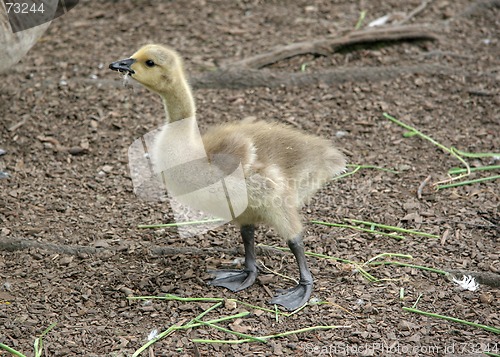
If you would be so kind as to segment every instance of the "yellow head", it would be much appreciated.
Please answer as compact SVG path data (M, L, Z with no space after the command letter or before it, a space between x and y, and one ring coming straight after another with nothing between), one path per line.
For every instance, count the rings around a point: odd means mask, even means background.
M175 51L167 47L155 44L150 44L142 47L129 58L111 63L108 68L125 73L135 80L143 85L150 90L160 94L165 95L173 91L180 83L184 81L184 73L182 59Z

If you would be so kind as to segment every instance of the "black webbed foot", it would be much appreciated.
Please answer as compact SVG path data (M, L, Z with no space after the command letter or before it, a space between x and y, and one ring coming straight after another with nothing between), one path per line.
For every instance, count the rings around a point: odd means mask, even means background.
M214 275L215 275L215 279L209 282L210 285L224 287L234 292L240 291L249 287L254 284L258 273L256 262L254 240L254 233L255 227L252 225L245 225L241 227L241 235L243 240L245 251L245 265L244 270L237 270L233 269L227 270L220 270L208 271Z
M299 283L296 287L289 289L279 291L279 295L275 296L270 302L272 304L276 304L282 306L289 311L294 310L302 306L308 302L312 292L312 283Z
M235 270L217 270L208 272L215 275L215 279L209 282L210 285L224 287L234 292L240 291L249 287L254 284L257 276L257 271Z

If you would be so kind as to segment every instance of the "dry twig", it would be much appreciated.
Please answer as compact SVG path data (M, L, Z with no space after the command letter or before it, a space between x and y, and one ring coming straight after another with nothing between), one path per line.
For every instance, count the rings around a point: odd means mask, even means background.
M422 198L422 194L423 190L427 184L428 184L432 177L430 174L419 186L417 190L417 198L420 199Z
M422 12L426 8L428 4L432 2L434 0L423 0L422 3L413 10L402 20L397 23L401 25L404 24L417 15Z

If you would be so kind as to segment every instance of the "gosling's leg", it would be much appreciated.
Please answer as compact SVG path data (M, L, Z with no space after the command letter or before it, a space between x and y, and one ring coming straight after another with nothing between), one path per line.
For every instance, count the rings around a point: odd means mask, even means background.
M258 272L256 260L254 236L255 226L253 225L244 225L240 230L244 245L245 255L245 266L244 270L229 270L209 271L216 276L209 284L215 286L219 286L227 288L232 291L235 292L242 290L251 286L255 282Z
M313 278L308 268L301 235L299 233L295 238L288 241L288 245L291 251L294 255L298 264L300 276L299 284L293 288L279 291L281 294L273 298L270 303L281 305L290 311L298 308L308 302L312 292L313 282Z

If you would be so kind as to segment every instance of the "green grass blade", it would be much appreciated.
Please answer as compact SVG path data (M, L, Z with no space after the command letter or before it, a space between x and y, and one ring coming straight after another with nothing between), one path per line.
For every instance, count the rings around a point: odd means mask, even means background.
M267 343L267 342L264 338L256 337L246 334L235 331L233 331L224 327L211 323L203 321L197 320L195 318L195 322L198 323L214 328L218 330L226 333L235 335L235 336L255 342Z
M340 179L354 174L362 168L359 166L357 167L356 167L351 171L347 172L337 176L333 177L332 180L338 180Z
M397 253L381 253L371 258L363 264L363 266L368 264L380 258L389 257L393 257L409 259L413 259L414 258L410 255Z
M174 325L175 326L171 326L166 330L159 334L153 339L149 341L138 349L132 356L132 357L136 357L138 356L149 347L158 341L164 338L170 334L180 328L179 327Z
M366 165L348 164L347 167L353 168L353 170L334 177L332 180L337 180L354 174L360 170L363 169L372 169L381 171L388 172L395 174L396 174L400 173L397 171L385 168L372 165Z
M430 142L444 151L452 155L456 158L465 166L467 170L467 174L471 173L470 172L470 167L468 163L457 153L456 149L447 147L433 139L429 136L421 132L415 128L398 120L387 113L383 113L384 117L408 130L415 132L415 134L425 140Z
M340 328L349 328L352 326L347 326L327 325L321 325L317 326L313 326L295 330L283 332L283 333L274 334L272 335L260 336L260 338L267 339L282 337L300 333L313 331L320 330L328 330Z
M171 300L185 302L222 302L226 299L222 298L187 298L181 297L171 294L167 294L164 296L130 296L126 299L133 300L147 300L151 299L166 300ZM228 299L229 301L233 301L241 305L260 310L267 312L274 313L275 311L267 308L254 305L235 299ZM289 249L280 247L274 247L263 245L258 246L263 246L280 250L289 251ZM279 314L286 317L291 315L280 311Z
M191 320L191 323L195 321L194 320L203 318L206 315L210 312L221 306L222 306L223 302L224 301L220 301L204 311L198 315L198 316Z
M258 338L266 340L269 339L283 337L299 333L312 331L319 330L326 330L338 328L349 328L352 326L313 326L305 328L291 331L287 331L285 332L272 335L260 336ZM239 344L247 342L253 342L249 339L235 340L217 340L195 339L190 340L194 343L205 343L228 344Z
M171 300L185 302L220 302L225 300L222 298L214 298L210 297L204 298L187 298L181 297L171 294L166 294L163 296L131 296L127 297L127 299L132 300L147 300L152 299L167 300Z
M387 113L383 113L383 116L391 121L408 130L414 133L418 136L428 141L445 151L451 154L452 150L443 145L430 137L428 135L424 134L415 128L398 120Z
M34 342L34 356L37 357L41 357L43 352L42 348L43 346L43 344L42 339L38 338L36 338Z
M412 131L408 131L403 133L403 137L408 138L412 137L416 135L416 132Z
M472 172L481 171L489 171L498 170L500 169L500 165L488 165L490 166L485 166L470 168L471 173ZM462 168L451 168L448 172L448 174L452 175L453 174L462 174L467 172L467 170Z
M10 353L14 356L19 357L25 357L27 356L2 343L0 343L0 350L4 350Z
M357 22L355 26L355 30L359 30L361 27L363 23L366 16L367 11L366 10L362 10L364 11L361 11Z
M166 337L175 331L185 329L191 328L191 326L196 318L201 318L207 314L211 311L223 305L223 298L218 302L203 312L194 319L185 325L177 326L175 325L171 326L166 330L159 334L153 339L149 341L138 349L131 357L137 357L150 346L162 339Z
M500 175L495 175L493 176L492 176L470 180L462 181L448 184L440 185L436 186L437 190L442 189L455 187L473 184L487 181L496 180L500 178Z
M47 327L40 335L39 337L35 339L34 343L34 347L35 357L41 357L43 353L43 337L51 331L57 324L58 323L53 323Z
M368 229L357 226L342 224L332 223L320 221L310 221L310 223L336 227L343 228L347 228L356 230L369 233L381 235L390 237L394 239L400 240L404 240L406 238L404 237L399 235Z
M443 275L448 275L449 273L445 271L429 267L400 262L394 261L384 261L380 262L371 262L367 264L372 265L394 265L413 268L437 273Z
M218 340L198 339L193 339L190 341L194 343L213 344L241 344L251 342L253 341L249 339L229 340Z
M362 267L359 263L355 262L345 259L339 258L317 253L306 251L304 255L325 259L337 261L343 263L352 265L355 267L356 271L363 275L365 278L371 282L381 281L375 277L362 268ZM262 246L279 250L284 251L290 252L291 251L287 248L272 246L268 246L259 244L259 246ZM286 316L291 314L280 313ZM265 309L260 308L263 310Z
M196 322L189 325L189 328L192 328L201 326L205 323L214 324L243 317L250 315L250 312L246 311L240 313L220 318L202 322ZM192 319L195 320L199 320L197 317L196 319Z
M432 313L412 308L405 307L401 308L405 311L410 312L417 313L426 316L438 318L467 325L474 327L480 328L493 333L500 334L500 328L493 327L464 320L448 316Z
M456 147L451 147L450 150L454 152L455 152L461 156L462 156L470 158L476 158L495 157L500 157L500 153L475 153L465 152L455 148Z
M417 298L412 307L414 310L418 304L418 303L423 295L424 294L420 293Z
M41 334L39 337L41 338L48 334L57 324L58 323L53 323L47 327Z

